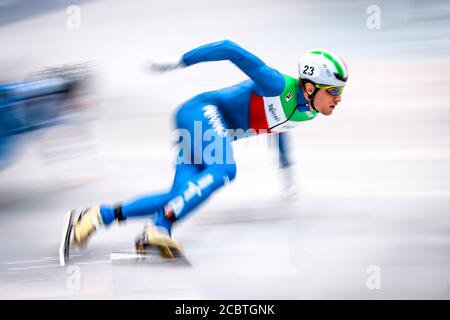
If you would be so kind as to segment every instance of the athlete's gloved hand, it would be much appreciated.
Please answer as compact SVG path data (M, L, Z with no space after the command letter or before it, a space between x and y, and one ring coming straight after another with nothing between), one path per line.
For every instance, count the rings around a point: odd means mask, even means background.
M166 56L156 59L151 59L143 63L143 67L146 71L155 72L160 72L160 73L169 71L185 67L185 65L183 62L182 57L178 56Z

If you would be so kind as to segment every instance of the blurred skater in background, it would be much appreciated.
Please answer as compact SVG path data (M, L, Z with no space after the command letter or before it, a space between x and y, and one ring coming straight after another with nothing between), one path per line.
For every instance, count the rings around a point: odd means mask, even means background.
M92 89L92 67L87 63L79 63L47 68L32 73L20 82L0 83L0 169L4 168L11 163L15 155L14 150L18 148L20 138L28 133L45 131L45 129L52 128L62 125L67 125L79 120L77 116L87 107L86 96ZM41 152L47 152L44 146Z

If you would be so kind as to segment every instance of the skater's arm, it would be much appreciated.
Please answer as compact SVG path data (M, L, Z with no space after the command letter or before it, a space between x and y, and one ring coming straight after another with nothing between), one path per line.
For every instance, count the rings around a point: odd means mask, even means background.
M285 168L290 166L291 164L289 154L288 137L286 132L282 132L284 133L278 133L278 146L279 166L281 168Z
M280 196L287 200L295 199L295 198L299 191L295 172L291 162L288 141L289 136L287 132L283 132L278 134L278 140L279 162L279 171L278 171L281 181L281 185Z
M284 79L280 72L268 66L260 59L233 42L228 40L224 40L222 41L216 42L204 45L185 53L182 58L182 63L187 66L202 62L228 60L234 64L250 77L263 91L267 96L278 96L284 89L285 84Z

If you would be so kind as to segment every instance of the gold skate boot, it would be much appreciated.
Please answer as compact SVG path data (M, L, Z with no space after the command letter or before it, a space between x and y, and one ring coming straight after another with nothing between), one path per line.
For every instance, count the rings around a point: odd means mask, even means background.
M140 254L145 254L146 249L150 247L155 247L159 249L161 254L164 258L170 259L174 259L177 253L182 253L183 250L181 245L177 241L173 239L165 232L163 230L156 227L151 223L147 222L145 226L143 234L139 237L137 239L135 244L136 252Z
M90 208L86 209L81 212L77 220L73 223L72 230L70 240L70 246L82 248L86 246L88 239L94 234L97 229L103 225L102 220L100 213L100 208L97 206Z

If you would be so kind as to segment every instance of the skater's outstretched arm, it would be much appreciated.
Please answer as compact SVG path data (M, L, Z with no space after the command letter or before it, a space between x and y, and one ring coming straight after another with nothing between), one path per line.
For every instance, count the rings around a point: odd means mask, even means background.
M184 54L181 58L170 57L151 63L149 67L155 71L166 71L195 64L202 62L229 60L239 68L253 80L261 89L266 96L276 96L281 94L284 89L285 84L284 79L280 72L268 66L260 59L230 40L225 40L207 44L194 49Z
M216 42L204 45L185 53L182 58L184 64L188 66L201 62L214 61L229 60L245 73L254 81L257 83L266 95L273 96L279 95L283 90L285 85L283 76L276 70L268 66L260 59L251 53L247 51L235 43L229 40L225 40Z

